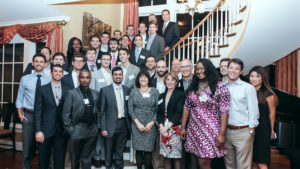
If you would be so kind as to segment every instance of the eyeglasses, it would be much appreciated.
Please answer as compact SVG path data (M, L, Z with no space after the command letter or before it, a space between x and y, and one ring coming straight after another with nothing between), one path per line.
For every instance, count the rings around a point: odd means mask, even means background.
M102 59L100 60L106 61L110 61L112 59Z
M183 65L185 66L180 66L180 68L190 68L192 66L190 65Z
M85 61L81 60L75 60L72 62L77 63L83 63Z

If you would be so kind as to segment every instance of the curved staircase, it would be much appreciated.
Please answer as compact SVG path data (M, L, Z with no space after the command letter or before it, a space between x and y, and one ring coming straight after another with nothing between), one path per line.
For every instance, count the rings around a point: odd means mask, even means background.
M213 9L209 12L205 18L183 37L169 50L165 52L165 59L170 69L171 62L173 58L177 58L181 60L186 58L191 60L194 65L200 58L207 58L211 60L216 67L218 65L221 58L232 57L233 54L238 47L245 32L247 25L249 17L250 9L250 0L221 0L216 3Z

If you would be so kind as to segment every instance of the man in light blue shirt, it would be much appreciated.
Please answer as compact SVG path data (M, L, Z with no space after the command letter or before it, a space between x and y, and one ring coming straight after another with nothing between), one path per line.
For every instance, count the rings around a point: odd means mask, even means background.
M33 120L35 98L36 92L41 85L45 85L51 81L51 77L43 72L46 60L45 56L42 54L33 55L32 64L34 68L34 73L26 75L21 78L18 94L16 102L16 106L18 113L19 118L22 123L22 135L23 157L23 169L30 169L32 166L32 160L35 154L36 147L35 136L34 125Z
M228 123L228 127L226 133L226 146L227 154L225 157L225 164L227 169L251 169L252 161L253 144L254 134L255 129L258 124L259 113L257 97L255 88L251 85L243 81L239 78L242 73L243 67L243 63L240 59L234 58L229 61L228 66L228 76L229 80L227 86L230 92L230 110Z

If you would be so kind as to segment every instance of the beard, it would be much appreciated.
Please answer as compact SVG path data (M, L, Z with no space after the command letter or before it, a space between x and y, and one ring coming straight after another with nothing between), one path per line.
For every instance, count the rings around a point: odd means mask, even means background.
M157 75L160 77L164 77L167 73L167 71L164 72L160 71L156 73L158 74Z

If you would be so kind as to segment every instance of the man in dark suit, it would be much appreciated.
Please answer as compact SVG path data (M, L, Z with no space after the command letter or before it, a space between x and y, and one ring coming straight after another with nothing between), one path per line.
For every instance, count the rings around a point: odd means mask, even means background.
M149 24L149 38L147 42L146 49L146 50L150 51L151 55L155 56L156 59L154 60L158 61L162 59L164 55L165 49L165 44L164 39L160 36L156 34L156 32L158 28L157 23L153 21L152 20Z
M80 86L67 92L65 98L63 109L62 117L65 128L70 135L71 149L71 163L72 169L80 169L80 162L82 165L81 169L91 169L91 161L96 147L96 143L98 134L100 127L99 111L98 106L99 92L96 91L89 88L89 86L91 79L91 75L89 71L85 70L81 70L78 77Z
M130 63L137 66L141 69L145 69L146 68L145 65L147 57L150 56L150 52L143 48L143 40L141 35L136 35L134 39L135 48L131 51L130 57L129 59Z
M63 83L70 87L69 88L73 89L78 87L79 85L78 77L79 73L82 69L85 63L85 59L83 55L80 52L79 54L75 54L72 60L73 69L69 74L64 76L62 79L62 83Z
M52 78L51 82L41 87L38 91L36 96L36 100L34 109L35 111L34 116L35 132L36 130L35 138L38 143L39 153L39 165L41 169L49 169L49 161L51 152L53 149L53 169L60 169L64 168L65 155L66 149L67 138L64 134L64 130L61 117L63 102L66 91L69 89L67 85L60 83L63 76L63 67L60 65L53 65L51 69L51 74Z
M101 60L102 51L100 50L101 40L99 36L98 35L94 35L90 37L90 47L94 48L96 51L96 56L95 63L97 67L97 69L100 69L101 63L100 58Z
M109 52L111 56L111 69L113 69L116 65L120 64L120 60L118 56L118 40L114 38L111 38L109 41Z
M123 78L123 70L117 66L112 69L113 84L103 88L100 91L100 106L101 112L100 110L101 118L100 116L101 122L101 133L104 138L105 136L105 157L106 155L105 165L107 169L113 168L118 169L123 169L124 167L123 156L123 152L125 147L130 126L129 116L127 110L127 103L129 95L129 89L125 86L121 85Z
M142 47L145 48L146 48L146 44L149 38L149 34L147 32L147 26L145 22L140 22L139 25L138 30L139 28L139 35L142 36L143 44L142 42Z
M86 62L83 68L84 69L89 70L87 71L93 72L99 69L100 67L100 65L97 65L96 62L96 50L94 48L90 47L86 49L85 52L85 57L87 61Z
M174 22L170 22L170 14L169 10L166 9L162 11L162 18L164 22L163 25L160 26L158 30L158 34L164 38L165 42L165 51L166 51L172 48L180 39L180 30L178 24Z

